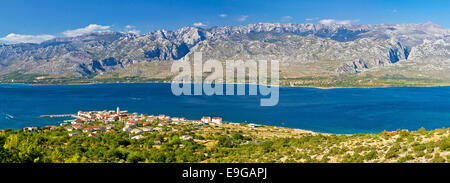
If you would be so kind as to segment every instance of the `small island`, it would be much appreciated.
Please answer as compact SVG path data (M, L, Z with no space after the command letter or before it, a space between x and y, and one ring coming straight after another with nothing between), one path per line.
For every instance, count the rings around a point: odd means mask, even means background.
M172 117L164 115L152 115L133 113L117 110L89 111L80 111L76 114L70 115L76 119L63 121L59 126L27 127L16 130L7 129L0 131L0 162L7 163L180 163L194 162L207 163L360 163L430 162L444 163L450 161L450 129L445 128L428 131L423 128L416 131L401 130L371 134L358 134L352 135L319 133L305 130L252 124L225 122L221 117L203 117L198 120L191 120L180 117ZM46 117L59 117L57 116L42 116Z

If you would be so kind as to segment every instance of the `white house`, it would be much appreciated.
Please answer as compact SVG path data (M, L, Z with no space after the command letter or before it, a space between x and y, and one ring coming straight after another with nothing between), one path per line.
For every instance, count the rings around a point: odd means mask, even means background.
M212 117L212 122L218 124L222 124L222 118L220 117L214 117L213 119Z
M254 128L258 127L258 125L254 124L248 124L249 127Z
M37 131L38 128L36 127L26 127L22 129L25 131L27 130L32 132Z
M137 126L137 121L129 121L125 124L128 126Z
M209 123L211 120L211 118L209 117L202 117L201 120L203 123Z
M73 131L73 128L71 127L65 127L64 129L67 131Z
M162 131L162 128L160 127L155 127L154 130L158 131Z
M132 132L130 133L137 134L142 133L142 130L138 129L134 129L130 131Z
M144 132L153 131L153 127L143 127L142 129Z

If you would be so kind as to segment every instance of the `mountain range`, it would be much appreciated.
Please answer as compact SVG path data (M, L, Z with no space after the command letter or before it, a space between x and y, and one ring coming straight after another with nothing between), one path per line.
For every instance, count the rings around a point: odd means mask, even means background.
M257 59L280 60L280 75L282 79L292 79L294 83L307 77L338 78L353 76L363 78L387 78L430 79L441 82L450 81L450 75L447 71L450 67L450 29L427 22L422 24L343 25L259 23L242 26L217 26L208 28L186 27L173 31L159 30L140 35L109 31L97 32L75 37L67 37L57 38L37 44L30 43L12 44L0 44L0 78L3 82L11 79L28 78L19 76L31 76L28 80L51 78L79 79L94 78L113 78L128 77L168 79L174 75L170 71L170 63L187 57L196 51L202 51L204 59L213 59L224 61L229 59L242 60Z

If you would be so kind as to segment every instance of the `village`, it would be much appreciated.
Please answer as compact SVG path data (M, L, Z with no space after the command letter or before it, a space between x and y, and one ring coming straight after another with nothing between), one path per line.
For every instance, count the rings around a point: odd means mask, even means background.
M198 120L188 120L183 117L173 117L161 114L157 116L134 113L130 113L127 111L121 111L118 106L116 110L90 111L80 111L75 115L41 115L44 117L52 117L71 116L76 119L70 120L66 120L58 126L51 125L40 128L36 127L26 127L22 130L29 132L35 132L40 131L47 132L53 130L64 129L62 130L67 131L69 136L77 136L82 134L86 134L90 137L96 137L100 133L113 133L119 131L121 131L129 133L130 139L142 139L144 138L143 134L155 132L170 131L172 127L182 124L213 125L220 125L224 124L221 117L211 117L205 116ZM166 138L162 140L155 140L154 144L158 145L167 142ZM193 137L186 135L179 138L183 140L189 140ZM250 124L251 126L255 126L254 124Z
M35 147L46 146L42 149L35 152L45 153L45 156L54 158L55 147L71 158L75 157L74 162L209 162L213 163L232 162L250 162L254 163L269 162L299 162L303 163L312 162L327 162L331 163L348 162L384 162L388 163L401 162L448 162L450 158L449 152L449 129L445 128L428 131L423 128L416 131L401 130L371 134L356 134L352 135L319 133L306 130L254 124L225 122L221 117L212 117L204 116L197 120L191 120L181 117L176 117L160 114L155 116L125 111L118 110L88 111L79 111L75 114L44 115L50 117L69 116L75 118L61 122L59 126L27 127L16 131L10 130L0 131L0 135L10 135L9 139L18 138L27 139L33 136L36 140L24 140L20 143L34 143ZM44 160L51 162L62 161L73 162L61 158L54 160ZM5 144L17 142L6 139ZM19 147L29 147L27 144Z

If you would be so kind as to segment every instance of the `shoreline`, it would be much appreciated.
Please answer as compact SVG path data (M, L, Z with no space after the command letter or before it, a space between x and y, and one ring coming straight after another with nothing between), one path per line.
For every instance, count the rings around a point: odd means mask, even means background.
M279 126L273 125L269 125L258 123L239 122L229 121L225 121L224 120L223 125L239 125L243 124L248 125L254 125L263 127L268 128L277 128L290 130L301 133L306 133L314 135L328 135L326 136L333 135L343 135L350 136L348 135L368 134L379 134L384 132L391 133L398 131L398 130L403 131L407 131L412 132L417 131L417 130L399 129L391 131L385 130L378 132L372 132L352 133L339 133L321 132L312 130L293 127ZM9 129L12 130L17 130L22 129L27 127L22 127L24 128L14 128L16 129L10 128L4 128L0 129L0 131L4 131ZM43 128L49 125L39 126L37 125L34 127ZM59 125L66 123L67 122L60 121L62 122L58 122L58 126ZM186 119L186 121L189 121L193 122L197 120L187 119ZM443 129L441 128L437 128L436 129L432 129L430 130Z
M254 85L269 86L276 86L280 88L307 88L322 89L326 90L335 89L361 89L382 88L422 88L441 87L446 87L450 86L450 83L446 84L427 85L425 86L384 86L362 87L330 87L308 86L299 86L271 85L259 84L239 83L228 83L237 85L242 84ZM69 86L74 85L84 85L105 84L138 84L142 83L147 84L145 83L152 84L150 83L163 84L170 84L173 82L91 82L87 83L75 83L59 84L55 84L33 83L0 83L0 85L19 85L40 86L56 86L61 85L61 86L65 85ZM192 84L197 84L195 83L189 83Z

